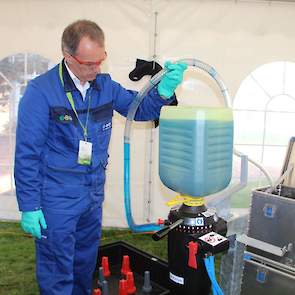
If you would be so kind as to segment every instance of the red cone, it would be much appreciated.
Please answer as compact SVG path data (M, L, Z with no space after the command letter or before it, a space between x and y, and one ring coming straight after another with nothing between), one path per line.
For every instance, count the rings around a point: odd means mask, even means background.
M94 289L92 295L101 295L101 291L98 287L97 289Z
M127 281L125 280L120 280L119 283L119 295L128 295L127 288Z
M109 277L111 273L110 272L108 258L107 256L103 256L102 259L103 274L105 278Z
M127 272L127 290L128 294L135 294L136 290L136 285L135 287L133 272Z
M127 275L127 273L131 271L130 266L129 257L128 255L124 255L123 258L121 270L121 274L125 275L126 277Z

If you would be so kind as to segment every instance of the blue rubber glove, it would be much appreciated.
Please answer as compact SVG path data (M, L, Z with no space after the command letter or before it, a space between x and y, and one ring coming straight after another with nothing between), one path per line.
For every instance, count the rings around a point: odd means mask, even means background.
M172 96L173 96L174 92L178 85L182 82L183 78L183 74L184 72L187 68L187 64L179 62L177 63L173 63L169 61L167 61L164 66L167 71L163 77L158 85L158 92L162 98L168 99Z
M22 212L21 225L22 229L27 233L30 233L34 237L41 239L41 229L40 224L44 230L48 227L47 226L42 210L38 210L34 211Z

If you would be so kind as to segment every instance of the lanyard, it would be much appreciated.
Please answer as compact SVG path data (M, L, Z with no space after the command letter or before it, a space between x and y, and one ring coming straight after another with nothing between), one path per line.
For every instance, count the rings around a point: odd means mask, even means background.
M85 125L82 123L75 108L73 97L71 92L66 92L66 95L70 104L83 131L84 139L87 143L87 129L89 116L90 108L91 95L89 96L88 103L88 107L87 112ZM61 82L64 88L64 86L62 64L61 62L59 65L59 74Z

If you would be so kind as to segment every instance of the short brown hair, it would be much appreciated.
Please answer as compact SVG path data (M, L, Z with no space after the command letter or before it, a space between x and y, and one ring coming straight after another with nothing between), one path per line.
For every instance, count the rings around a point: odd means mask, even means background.
M62 35L62 41L61 43L62 51L66 51L70 53L71 54L75 54L79 44L80 40L84 37L88 37L93 41L95 41L102 46L104 46L104 33L102 29L94 22L87 20L78 20L67 26L64 31Z

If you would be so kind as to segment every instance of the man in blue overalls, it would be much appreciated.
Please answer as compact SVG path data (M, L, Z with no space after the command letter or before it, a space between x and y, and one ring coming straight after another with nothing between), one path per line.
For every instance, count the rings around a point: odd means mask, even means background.
M91 294L92 286L92 277L95 267L101 231L102 205L104 198L105 171L108 161L108 148L112 127L112 118L114 110L126 117L130 105L136 95L135 91L127 90L111 79L110 75L100 73L100 66L107 56L104 44L104 33L97 24L86 20L79 20L70 25L64 30L62 38L62 50L64 58L60 64L30 82L19 105L15 159L15 176L16 190L19 208L22 213L21 225L24 231L36 238L36 270L40 293L46 295L82 295ZM168 63L165 68L169 69L157 86L149 92L136 113L135 120L152 120L159 117L161 107L170 103L175 99L174 91L182 80L183 72L187 66L181 63Z

